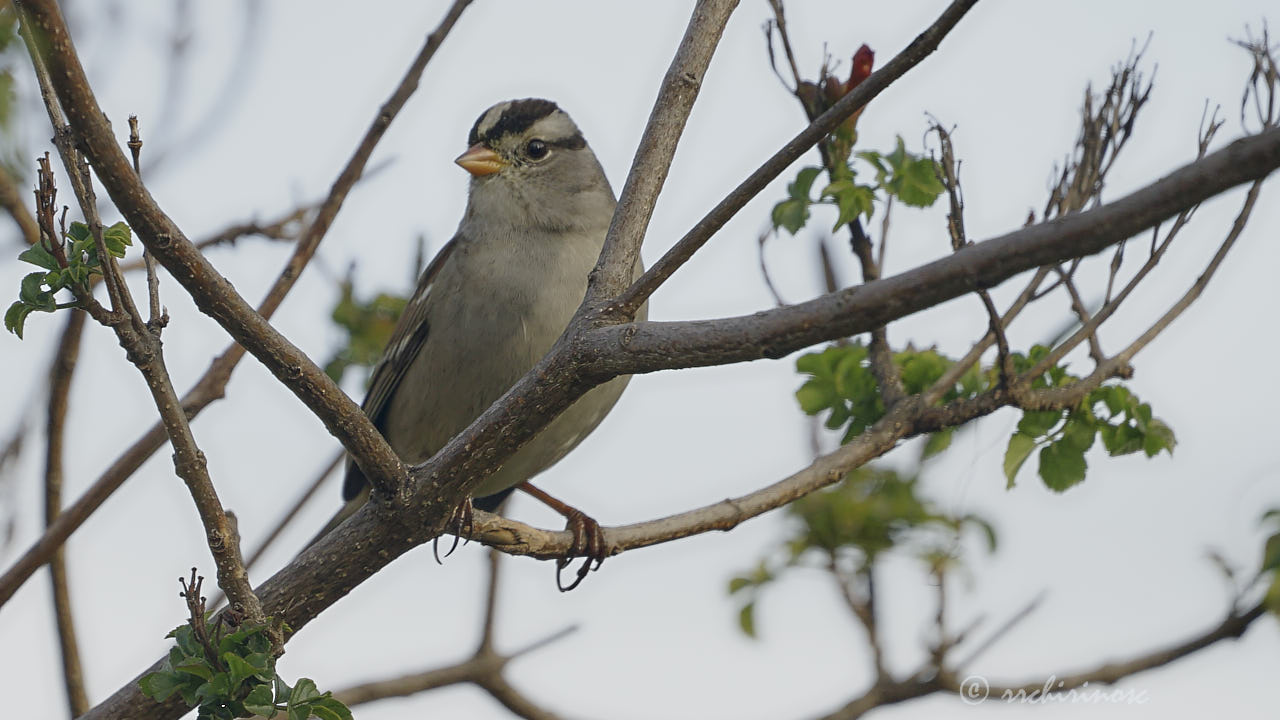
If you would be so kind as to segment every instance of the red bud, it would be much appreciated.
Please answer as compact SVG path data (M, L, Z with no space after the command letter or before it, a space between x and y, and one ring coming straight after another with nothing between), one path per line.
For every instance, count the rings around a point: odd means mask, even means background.
M874 62L874 52L864 43L854 54L852 60L852 68L850 77L846 85L846 91L850 91L871 75Z

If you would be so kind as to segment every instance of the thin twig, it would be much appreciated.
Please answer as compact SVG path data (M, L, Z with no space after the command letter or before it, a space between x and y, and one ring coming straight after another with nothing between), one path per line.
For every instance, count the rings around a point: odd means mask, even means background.
M46 428L45 485L45 527L55 521L61 509L65 428L71 382L77 362L86 314L78 310L71 310L50 369L48 409ZM77 717L88 711L90 706L87 696L71 604L64 548L59 548L49 560L53 603L63 669L63 676L71 717Z

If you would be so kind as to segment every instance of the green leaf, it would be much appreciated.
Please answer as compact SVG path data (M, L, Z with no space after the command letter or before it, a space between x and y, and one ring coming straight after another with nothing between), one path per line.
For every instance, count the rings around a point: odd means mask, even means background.
M748 637L757 638L754 619L754 610L755 604L752 602L744 605L740 610L738 619L740 628Z
M21 282L19 296L20 300L38 310L51 312L57 307L52 292L43 289L46 272L35 272L25 276Z
M1056 441L1043 448L1040 453L1040 461L1039 474L1047 487L1056 492L1062 492L1084 480L1087 468L1083 452L1061 441Z
M1055 410L1047 411L1025 411L1017 427L1018 432L1034 437L1041 437L1050 431L1062 418L1062 411Z
M1152 457L1162 450L1167 450L1171 455L1176 443L1176 439L1171 428L1158 418L1153 418L1147 424L1146 433L1143 439L1143 450L1148 457Z
M245 680L256 675L259 672L243 658L232 652L225 652L221 656L227 667L230 674L232 686L237 686Z
M5 329L14 334L21 340L23 337L23 331L26 318L34 309L30 306L20 301L15 301L7 310L4 317L4 321Z
M75 244L92 243L92 236L88 226L82 222L77 221L72 222L67 232L67 237Z
M809 202L805 200L790 199L777 203L772 212L772 222L775 230L779 228L785 228L794 236L805 224L809 216Z
M787 191L790 198L803 201L807 203L809 201L812 186L815 180L821 172L821 168L809 166L801 169L798 173L795 181L787 186Z
M201 678L203 680L208 681L212 679L214 671L203 657L193 657L189 656L179 662L174 664L173 667L176 672L184 673Z
M749 578L741 577L735 577L730 580L728 587L728 594L734 594L750 586L753 584Z
M261 684L254 687L243 700L243 704L249 712L266 717L271 717L276 711L271 686L267 684Z
M1069 418L1063 429L1060 441L1072 449L1082 453L1090 449L1095 441L1096 433L1095 425L1084 418L1078 417L1073 413Z
M1012 435L1009 441L1004 460L1003 467L1007 482L1007 487L1012 488L1015 483L1016 475L1036 445L1035 438L1020 431Z
M815 415L829 408L834 398L815 381L811 380L802 385L796 392L796 398L803 412L809 415Z
M104 242L119 244L121 247L132 246L132 240L131 229L125 222L120 221L103 230L103 234Z
M895 196L905 204L912 207L930 207L946 189L938 178L936 162L928 158L919 158L905 163L902 168L896 171L891 186L891 190Z
M176 691L183 687L184 683L183 679L175 673L167 671L149 673L138 681L139 688L145 695L158 702L163 702Z
M1280 570L1280 532L1271 536L1265 544L1263 559L1261 570L1263 573L1275 570Z
M946 429L930 434L925 443L922 453L922 459L928 459L944 451L950 446L955 428L946 428Z
M1143 448L1144 436L1139 430L1127 424L1101 426L1100 431L1104 446L1111 456L1119 456L1139 451Z
M322 720L353 720L353 716L349 708L333 697L324 697L311 702L311 713Z
M311 714L311 708L309 703L304 703L300 705L289 707L287 711L288 720L307 720Z
M308 702L322 696L314 681L308 678L300 678L294 687L288 701L290 707Z
M18 255L18 259L38 266L50 271L60 270L61 268L54 255L44 247L43 242L39 244L31 246Z

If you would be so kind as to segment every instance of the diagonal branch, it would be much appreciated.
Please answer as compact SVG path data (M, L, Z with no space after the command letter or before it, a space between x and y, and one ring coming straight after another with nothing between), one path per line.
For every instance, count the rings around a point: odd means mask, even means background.
M699 0L685 34L662 83L619 199L600 258L591 276L586 298L589 304L615 296L628 285L638 262L640 249L658 195L665 181L679 140L711 59L730 15L738 4L738 0ZM625 307L625 317L632 318L643 301Z
M1280 128L1272 128L1256 135L1245 137L1123 198L1097 208L1019 230L963 248L959 252L898 275L786 307L767 310L749 316L685 322L639 322L597 329L592 333L589 352L598 363L592 367L606 376L688 367L696 367L778 357L828 339L859 333L981 288L992 287L1023 271L1099 252L1235 186L1265 178L1280 165Z
M376 142L407 99L410 89L416 86L423 67L418 60L430 59L470 0L457 0L436 30L428 36L418 58L402 79L388 102L382 108L327 198L322 204L317 217L305 234L308 239L299 242L292 256L259 307L262 318L268 319L297 280L307 260L311 257L352 183L359 179ZM32 547L0 577L0 607L4 604L13 594L89 516L99 508L167 439L163 425L157 423L123 453L75 503L67 508ZM244 355L244 347L234 341L212 364L181 400L188 419L192 419L211 403L223 397L232 372ZM249 223L231 227L195 245L197 249L238 237L243 232L264 229L268 231L291 224L291 216L265 226ZM321 212L329 212L329 220L317 225Z
M719 203L642 276L623 292L613 303L614 309L621 314L630 315L663 283L770 182L846 119L933 52L942 40L978 0L954 0L932 25L915 38L912 43L881 69L873 73L779 150Z

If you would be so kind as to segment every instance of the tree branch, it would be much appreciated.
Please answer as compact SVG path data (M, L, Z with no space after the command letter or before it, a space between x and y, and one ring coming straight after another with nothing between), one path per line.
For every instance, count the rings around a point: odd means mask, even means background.
M915 38L912 43L881 69L876 71L786 144L721 201L640 278L622 293L612 304L616 312L629 317L664 282L770 182L840 124L935 50L941 41L968 11L976 4L977 0L955 0L932 25Z
M0 577L0 607L4 604L13 594L89 516L99 508L167 439L163 426L158 422L123 453L73 505L67 508L34 545ZM374 145L407 98L406 89L415 87L422 68L415 62L398 86L390 101L385 104L341 176L333 185L329 196L321 206L329 208L330 218L320 226L314 221L310 227L325 230L350 187L358 179ZM181 401L188 419L192 419L211 403L223 397L232 372L244 355L245 347L234 341L215 360ZM323 233L319 230L307 233L308 241L299 243L290 259L258 308L263 319L269 319L289 290L293 287L306 260L312 257ZM231 227L197 244L197 248L228 242L246 232L262 229L270 236L275 227L282 228L292 222L292 215L262 227L253 222ZM458 0L440 25L427 39L418 59L432 55L470 0ZM300 216L306 209L293 211Z
M69 313L49 374L49 394L46 430L45 485L45 527L56 520L61 508L65 430L70 385L77 362L86 315L83 311L74 310ZM65 687L71 716L76 717L88 711L90 705L87 697L71 605L64 549L59 548L49 560L55 618L59 637Z
M829 294L807 302L738 317L684 322L639 322L597 329L591 334L589 355L598 362L591 367L607 377L683 367L695 367L780 357L816 343L861 332L949 300L976 289L992 287L1017 274L1036 267L1096 253L1235 186L1265 178L1280 165L1280 127L1239 140L1123 198L1097 208L1028 227L965 248L949 256L889 278Z
M639 252L655 203L667 176L676 147L702 83L706 71L730 15L738 4L738 0L699 0L674 58L664 78L618 202L599 260L591 274L587 292L587 304L594 304L617 295L630 283L639 259ZM633 318L643 301L642 297L638 303L615 305L627 319Z

